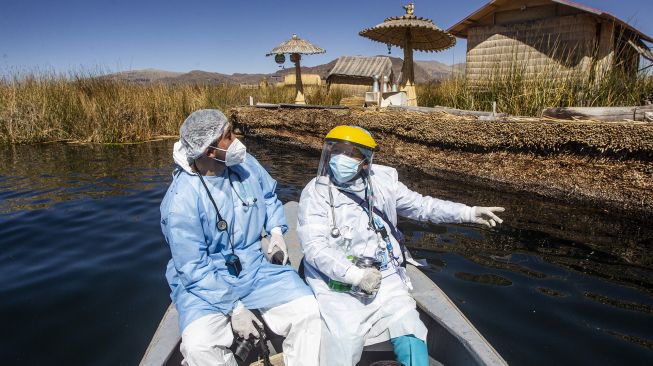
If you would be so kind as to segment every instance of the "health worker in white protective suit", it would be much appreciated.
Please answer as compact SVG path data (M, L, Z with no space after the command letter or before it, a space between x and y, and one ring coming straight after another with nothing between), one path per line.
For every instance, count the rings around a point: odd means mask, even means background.
M287 248L282 235L287 229L283 206L275 194L276 182L236 138L224 114L217 110L206 109L193 112L180 127L180 141L175 143L173 155L177 165L172 182L161 204L161 227L172 256L165 273L171 289L171 298L179 313L179 325L182 332L181 352L184 358L183 365L237 365L234 355L229 349L234 341L234 333L244 340L258 338L263 324L249 309L258 309L267 326L274 332L285 337L283 348L285 365L314 365L318 363L321 323L316 301L310 289L290 266L284 265L287 260ZM262 231L271 235L269 248L262 250L261 241ZM281 264L272 264L275 254L279 255Z
M405 365L428 365L428 355L425 340L428 331L419 318L414 299L410 295L411 284L404 267L405 259L401 233L396 229L397 215L417 220L438 223L476 223L494 226L503 221L493 213L504 211L499 207L471 207L422 195L412 191L399 181L397 171L390 167L372 163L377 144L367 131L353 126L337 126L327 134L317 175L303 190L299 204L298 221L298 233L304 254L306 279L316 296L323 322L320 356L320 364L326 366L353 366L360 360L363 346L387 340L391 340L397 360Z

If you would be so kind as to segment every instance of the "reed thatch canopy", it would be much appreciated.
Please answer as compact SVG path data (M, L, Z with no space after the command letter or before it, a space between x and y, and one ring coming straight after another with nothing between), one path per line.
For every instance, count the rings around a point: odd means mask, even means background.
M410 3L403 7L407 11L403 16L386 18L384 22L373 27L365 29L358 34L376 41L396 46L404 49L404 63L402 69L401 89L407 94L408 105L417 106L417 100L414 82L413 50L432 52L443 50L452 47L456 42L455 37L438 27L430 19L414 16L414 4Z
M431 19L416 16L412 14L406 14L399 17L392 17L386 18L384 22L373 27L365 29L358 34L380 43L390 44L402 48L406 46L407 31L409 31L412 49L425 52L435 52L450 48L455 45L456 41L455 37L435 25Z
M529 8L546 5L548 3L559 6L553 15L560 15L560 13L569 13L569 11L565 12L563 7L568 7L583 12L588 13L619 26L634 34L639 38L648 42L653 42L653 38L640 31L626 22L611 14L604 11L567 0L542 0L532 3L528 1L502 0L491 0L477 10L448 29L450 33L457 37L463 38L467 38L469 29L477 25L479 21L506 6L511 5L519 9L523 12L526 8Z
M303 89L300 63L302 54L316 54L325 53L325 50L305 40L301 39L294 33L290 39L282 43L278 46L272 49L266 56L276 55L290 53L290 61L295 64L295 77L297 94L295 100L295 104L306 104ZM282 57L283 60L286 57Z
M278 46L272 49L266 56L269 56L279 54L291 54L295 53L300 54L317 54L326 53L325 49L323 49L313 44L306 40L300 38L294 33L290 39L282 43Z

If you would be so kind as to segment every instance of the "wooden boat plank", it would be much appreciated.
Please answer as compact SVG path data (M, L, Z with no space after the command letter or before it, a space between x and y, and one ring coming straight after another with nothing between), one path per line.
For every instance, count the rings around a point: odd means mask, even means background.
M437 322L462 343L477 364L482 365L507 365L507 363L464 315L442 290L430 279L417 268L408 264L407 269L408 274L411 279L414 288L412 294L416 301L419 308Z
M142 366L160 366L165 365L172 355L177 349L177 345L181 338L178 323L178 314L174 304L171 303L163 317L139 365Z
M645 112L653 112L653 105L647 105L643 106L617 107L569 107L547 108L542 111L542 116L561 119L589 119L605 121L619 121L626 120L643 121L645 118Z

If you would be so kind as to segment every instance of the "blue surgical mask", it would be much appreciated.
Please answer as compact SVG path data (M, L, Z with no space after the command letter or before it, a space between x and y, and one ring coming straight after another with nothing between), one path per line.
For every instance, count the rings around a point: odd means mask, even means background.
M345 183L349 181L357 175L358 171L359 165L363 162L345 155L339 154L331 157L329 164L333 177L338 183Z

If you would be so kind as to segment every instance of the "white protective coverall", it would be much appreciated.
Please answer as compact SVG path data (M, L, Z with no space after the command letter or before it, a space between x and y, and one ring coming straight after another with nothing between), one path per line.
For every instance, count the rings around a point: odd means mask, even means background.
M323 322L320 357L320 364L324 366L353 366L360 360L363 346L406 335L412 335L426 342L427 329L419 318L415 302L395 266L391 264L382 273L381 287L374 299L362 300L349 294L330 290L327 284L329 278L342 282L352 283L348 271L354 265L338 247L338 241L345 237L334 238L330 235L333 223L328 189L332 190L336 225L342 233L350 232L352 253L356 257L365 256L374 257L378 245L376 232L368 227L369 217L361 206L331 184L316 184L316 179L329 179L325 176L312 179L303 190L299 204L298 221L298 233L304 254L306 279L316 296ZM394 168L373 164L369 178L374 194L374 206L385 213L391 224L396 226L397 215L412 219L437 223L459 223L472 221L473 209L467 205L437 199L411 191L398 180L398 173ZM364 198L365 186L363 179L359 178L350 188L359 198ZM399 244L391 235L394 257L402 261Z

